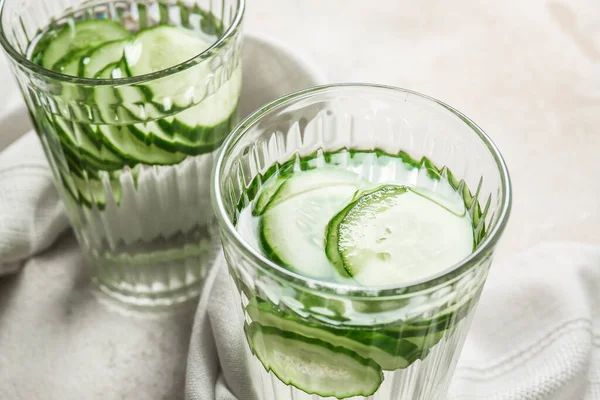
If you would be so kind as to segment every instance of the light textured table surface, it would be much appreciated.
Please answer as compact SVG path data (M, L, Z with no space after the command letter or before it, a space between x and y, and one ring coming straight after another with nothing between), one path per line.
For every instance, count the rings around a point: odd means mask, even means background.
M595 0L557 1L499 1L383 0L367 2L360 0L249 0L245 29L274 36L311 56L333 82L358 81L395 85L423 92L448 103L475 120L492 138L503 153L511 172L515 193L512 217L499 250L499 258L548 239L600 243L600 155L600 8ZM125 323L139 326L138 336L121 338L127 346L117 346L112 354L105 354L105 362L91 368L87 382L49 382L46 377L39 377L47 386L50 399L177 399L182 397L186 350L192 313L181 309L178 314L142 318L114 316L115 333ZM39 348L32 348L30 352L49 351L47 360L49 373L54 368L78 368L96 354L71 354L70 349L78 344L56 342L55 350L44 350L38 339ZM48 301L65 301L65 314L56 318L69 318L69 303L78 302L95 307L88 299L86 282L81 282L80 297L63 298L60 293L49 293ZM8 280L11 287L22 284L30 291L44 290L43 281L27 280L28 269ZM78 275L75 267L71 270L46 270L44 279L61 279ZM82 341L95 341L93 320L72 329L83 329ZM125 382L115 380L111 370L130 370L131 379ZM155 336L156 348L136 347L136 341ZM26 393L27 386L37 382L14 382L12 393ZM75 251L71 256L77 266L79 256ZM20 368L19 360L11 360L15 368ZM8 284L0 282L0 291Z

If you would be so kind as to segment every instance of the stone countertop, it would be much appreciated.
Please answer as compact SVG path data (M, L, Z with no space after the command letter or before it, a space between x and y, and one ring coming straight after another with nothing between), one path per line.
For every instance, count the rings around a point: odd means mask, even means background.
M413 2L402 0L383 0L368 2L357 0L249 0L245 29L273 36L311 56L333 82L354 81L381 83L413 89L435 97L459 109L483 127L501 149L511 172L515 193L512 217L499 249L499 259L541 241L564 240L599 243L600 209L600 164L600 89L600 10L595 0L511 2L457 0L451 3L435 0ZM62 399L182 399L187 344L193 310L180 310L176 313L148 318L114 315L109 320L117 338L119 329L137 326L137 334L122 338L124 346L116 346L114 351L100 354L94 346L94 321L85 319L71 328L86 331L78 343L59 341L45 360L45 370L79 368L86 365L86 357L104 356L105 362L95 363L82 382L65 381L53 382L46 376L25 378L27 362L7 361L25 377L0 386L0 398L32 400L39 398ZM0 291L19 289L22 297L34 291L48 290L48 300L65 302L64 315L46 316L43 308L31 307L27 318L60 318L68 322L73 301L94 308L79 266L81 260L72 239L67 239L48 254L49 264L0 281ZM67 278L73 280L75 288L71 294L52 293L45 282ZM65 251L69 256L69 265L60 272L50 266L54 251ZM43 349L44 338L38 338L28 347L32 357ZM92 353L75 355L72 349L90 342ZM5 295L0 304L0 315L9 303L23 300ZM156 348L135 345L149 338L157 343ZM0 325L0 338L14 327ZM30 388L41 384L45 385L34 397ZM118 381L124 372L131 378L126 381Z

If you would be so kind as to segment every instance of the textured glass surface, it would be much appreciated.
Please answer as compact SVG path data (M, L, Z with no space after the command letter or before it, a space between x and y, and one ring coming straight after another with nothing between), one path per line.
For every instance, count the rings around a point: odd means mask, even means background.
M2 6L0 39L11 60L11 66L21 88L76 236L92 270L92 277L102 290L114 297L138 305L167 305L187 300L198 295L218 247L209 198L210 174L217 148L236 123L236 106L241 86L241 20L244 5L242 0L125 1L8 0ZM120 79L84 79L49 71L29 61L28 46L49 25L60 27L71 22L88 19L109 19L120 22L131 32L161 24L181 26L215 36L216 44L200 55L178 66L147 75ZM178 126L186 112L188 117L202 112L217 99L231 99L233 112L214 126ZM157 126L168 135L152 134L152 129ZM192 84L183 88L176 84L183 79ZM187 141L178 139L178 135L192 138Z

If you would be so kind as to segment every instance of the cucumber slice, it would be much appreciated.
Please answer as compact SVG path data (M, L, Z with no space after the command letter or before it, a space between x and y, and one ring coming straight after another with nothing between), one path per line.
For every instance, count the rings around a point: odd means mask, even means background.
M106 68L117 64L117 66L112 68L110 78L113 78L113 73L118 67L119 62L124 56L124 50L130 41L126 39L124 40L118 40L109 42L99 46L89 52L81 61L81 76L88 78L94 78Z
M362 285L371 286L397 284L433 275L442 268L451 266L470 254L473 249L473 229L467 214L457 215L422 194L401 186L386 185L361 197L341 211L328 226L327 240L328 254L332 263L337 264L340 258L346 272ZM339 259L332 255L337 247Z
M82 60L90 50L89 48L84 48L71 53L70 53L59 60L52 68L52 69L65 75L69 75L75 77L79 76L81 63ZM67 102L85 98L84 90L79 87L66 83L61 86L61 97L63 101Z
M89 90L90 96L94 96L95 100L94 108L98 110L100 120L108 124L113 124L118 123L123 120L136 120L122 103L122 98L121 93L126 89L117 87L110 85L99 85ZM103 79L116 79L126 77L122 62L116 62L107 65L93 77ZM130 86L127 90L134 90Z
M146 121L158 119L164 117L164 115L156 104L148 101L144 93L143 88L135 86L123 86L118 89L118 95L122 102L122 106L134 120L141 121Z
M118 89L111 86L98 86L91 90L90 91L90 96L93 96L95 100L95 104L93 106L93 110L98 112L97 118L104 123L109 124L115 124L122 120L125 113L125 118L130 118L128 110L123 108L119 94Z
M153 27L144 29L138 32L131 44L125 51L125 57L128 68L133 76L143 75L163 70L187 61L205 51L212 43L207 41L189 29L165 25L160 25Z
M104 144L116 154L127 161L128 165L134 165L139 163L153 165L169 165L178 164L186 158L186 155L176 152L166 151L156 146L150 141L145 142L137 139L133 132L126 126L120 126L102 125L98 127L98 132Z
M83 204L80 200L80 196L74 184L70 174L61 168L57 170L58 177L62 183L61 187L74 199L77 204Z
M442 312L431 317L419 320L414 320L407 323L397 326L388 327L381 330L381 333L393 337L398 337L400 336L405 338L430 336L440 332L447 331L453 328L469 314L473 308L475 303L472 296L465 296L464 298L447 308Z
M160 111L159 106L151 102L145 92L145 88L142 86L123 85L115 89L119 100L120 109L127 114L126 119L141 122L163 118L164 114ZM113 70L113 77L131 76L124 61L120 61L118 70Z
M358 175L344 170L332 168L306 171L296 173L281 186L267 206L260 222L260 239L265 252L274 260L303 275L323 279L332 278L334 272L324 252L325 232L328 221L337 213L340 208L350 200L362 182Z
M62 154L64 161L62 167L64 171L84 179L86 172L89 177L98 178L97 174L99 166L86 160L82 160L80 155L68 145L66 145L60 138L57 143L50 144L56 154Z
M101 210L105 208L107 200L107 196L111 196L117 205L120 203L122 190L119 180L113 176L108 175L108 190L100 177L96 174L81 170L75 165L68 161L68 169L63 168L59 168L58 172L64 188L73 198L79 205L83 205L89 208L97 208Z
M158 125L166 132L170 134L179 136L191 142L210 144L213 150L219 147L220 145L235 126L236 122L236 111L234 110L228 119L214 126L197 126L192 129L185 127L178 123L178 119L173 122L173 117L167 117L157 120Z
M420 353L418 358L422 360L426 358L430 351L444 336L448 335L448 331L440 331L421 336L417 336L403 339L412 343L416 346L421 349Z
M326 229L325 246L325 253L327 258L336 269L341 273L348 275L349 273L346 269L338 248L339 234L339 226L348 211L354 206L355 202L353 201L334 216L328 223ZM356 193L354 197L356 198Z
M241 67L238 67L227 81L213 94L207 97L197 104L185 110L180 112L173 118L167 119L172 125L171 130L191 138L198 136L198 133L222 124L235 117L235 115L241 91L241 80L242 78ZM221 71L217 71L214 75L218 75Z
M58 136L63 145L70 149L75 156L82 164L103 170L110 170L121 169L124 165L124 161L94 138L90 136L91 132L89 130L80 128L82 125L71 123L60 117L55 117L53 125Z
M349 328L343 329L332 328L303 321L289 314L285 314L272 310L271 306L266 303L256 304L251 303L245 308L252 321L263 326L273 327L283 331L293 332L306 337L325 341L333 346L346 348L366 359L372 359L385 370L394 370L406 368L419 358L423 351L421 346L426 342L419 337L408 340L396 338L373 331L354 329Z
M287 175L279 175L274 183L270 184L268 187L264 187L261 191L260 195L257 199L253 208L252 213L254 216L258 216L262 215L262 214L274 195L287 180L291 176Z
M118 69L119 63L112 63L107 65L98 72L94 77L94 78L101 79L112 79L113 77L113 70Z
M197 155L207 153L212 151L217 147L212 143L207 143L201 140L193 142L179 135L166 133L156 121L145 123L141 123L129 125L130 130L140 141L147 142L152 142L163 149L170 152L180 152L189 155Z
M347 170L333 167L328 167L305 171L301 171L296 173L282 185L272 198L267 207L272 208L294 197L314 190L339 186L351 186L356 188L355 192L366 183L358 174Z
M115 62L107 65L96 74L93 78L104 79L117 79L121 78L126 77L126 72L124 68L122 68L122 62Z
M80 72L80 66L81 62L85 57L91 49L88 47L83 48L68 54L60 59L51 69L55 71L64 74L64 75L79 76Z
M190 30L178 27L164 25L160 25L139 31L130 45L125 48L125 59L128 71L131 76L143 75L163 70L189 60L205 51L213 43L204 39ZM193 91L201 79L208 77L209 67L204 63L196 66L191 70L179 72L176 80L172 76L156 80L146 87L147 94L155 103L162 104L168 96L168 102L174 102L176 106L187 107L193 99L185 94ZM170 96L174 93L187 98L182 101L178 102L179 96Z
M105 208L107 200L107 196L111 196L118 205L121 199L121 186L119 181L114 179L110 179L108 187L101 180L90 178L87 179L72 175L72 179L77 189L78 199L81 203L90 207L96 207L102 210Z
M78 76L81 58L84 57L88 50L84 48L83 50L77 51L62 58L52 69L65 75ZM76 101L85 97L82 89L69 83L65 83L60 86L61 90L60 98L67 104L72 101Z
M47 45L43 52L41 64L44 67L50 69L62 58L67 54L71 54L83 48L88 48L96 46L109 41L127 38L131 34L119 23L111 20L101 19L95 19L91 20L85 20L69 23L60 28L56 35Z
M263 327L255 323L244 326L251 350L257 357L267 371L271 371L284 383L295 387L309 394L316 394L323 397L333 396L340 399L356 396L369 396L377 391L383 380L383 374L380 367L373 361L362 357L350 350L341 347L337 347L318 339L308 338L295 333L287 332L271 327Z
M327 257L332 264L341 272L348 273L338 249L339 233L339 226L349 210L353 208L357 200L362 197L377 191L380 188L368 188L359 190L355 193L352 199L352 202L343 209L330 220L326 228L325 251Z
M41 35L35 44L31 55L31 59L35 64L42 65L43 58L44 52L48 46L50 42L54 39L55 35L54 32L47 32Z

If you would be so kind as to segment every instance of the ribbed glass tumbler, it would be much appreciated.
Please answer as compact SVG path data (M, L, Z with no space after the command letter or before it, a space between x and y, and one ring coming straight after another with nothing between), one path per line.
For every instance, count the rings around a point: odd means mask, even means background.
M124 302L137 306L166 306L192 299L200 293L207 271L220 247L210 203L210 175L217 148L235 125L241 88L241 30L245 0L93 0L4 0L0 5L0 39L27 104L36 130L45 152L71 224L90 267L92 279L102 291ZM163 69L141 74L115 75L122 61L107 66L95 75L81 75L81 67L87 72L91 62L110 56L111 47L102 47L103 55L94 59L95 40L122 31L143 43L142 51L153 51L150 47L161 44L150 39L144 44L136 32L157 33L156 28L182 27L180 37L195 43L191 35L211 38L209 47L183 62ZM44 63L53 58L59 46L72 46L74 50L50 67ZM64 35L83 29L85 23L98 28L65 43ZM167 54L158 53L149 55L149 63L159 62L165 65ZM70 57L80 57L80 64L68 74Z
M236 289L240 318L247 341L245 362L251 378L255 397L261 400L308 400L343 398L382 400L433 400L445 398L453 372L487 276L494 250L508 219L511 200L510 182L505 164L497 148L480 128L458 111L436 100L414 92L383 86L345 84L319 87L292 94L266 106L243 121L224 143L214 171L213 198L229 272ZM266 234L285 236L289 231L259 233L254 243L243 231L240 224L249 206L255 205L264 183L293 164L294 171L321 167L330 163L349 170L359 159L361 167L352 170L368 177L378 172L365 166L368 159L381 161L380 165L401 165L392 171L410 171L404 175L418 187L424 182L434 182L429 189L435 192L446 182L461 196L473 226L474 250L467 258L434 274L401 285L369 286L310 278L292 270L260 248ZM309 216L296 219L302 230L310 231ZM314 205L316 210L324 206L322 202Z

